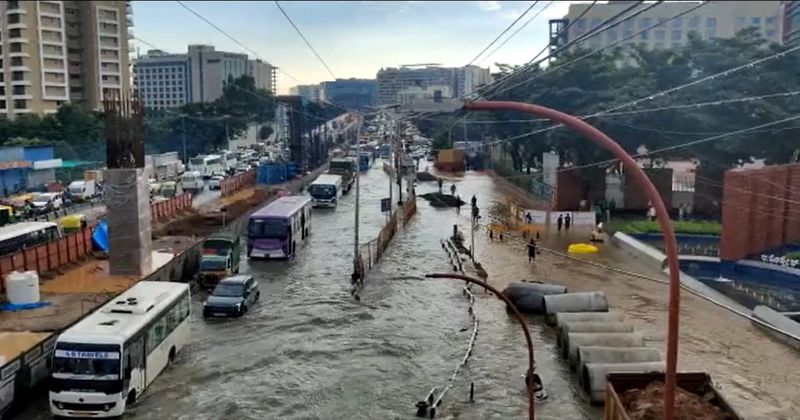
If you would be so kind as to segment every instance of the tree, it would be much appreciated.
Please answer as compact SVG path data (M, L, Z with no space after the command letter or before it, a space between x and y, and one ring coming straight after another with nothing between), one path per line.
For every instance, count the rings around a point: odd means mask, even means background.
M272 127L268 125L261 125L259 129L258 136L259 140L266 140L272 135L273 131L274 131Z

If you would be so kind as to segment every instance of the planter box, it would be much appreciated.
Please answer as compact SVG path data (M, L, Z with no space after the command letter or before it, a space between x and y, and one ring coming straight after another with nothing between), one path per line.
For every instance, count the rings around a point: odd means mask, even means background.
M607 381L604 416L604 420L631 420L621 402L620 395L631 389L643 389L654 380L664 381L664 373L612 373L607 376ZM713 386L709 375L701 372L677 373L677 385L688 392L700 395L707 393L713 394L713 398L708 402L718 407L733 420L738 420L742 418Z

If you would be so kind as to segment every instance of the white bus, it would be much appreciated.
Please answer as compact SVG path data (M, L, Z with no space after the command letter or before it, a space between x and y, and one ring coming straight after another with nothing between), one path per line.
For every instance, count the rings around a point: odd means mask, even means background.
M198 156L189 160L189 170L192 171L200 172L203 177L207 179L215 175L225 175L225 170L222 156L218 155L208 155L206 156Z
M22 249L39 245L62 238L62 233L57 223L49 222L20 222L0 227L0 256L11 254Z
M323 207L332 208L336 207L338 200L342 194L342 176L330 174L322 174L317 179L312 182L308 188L308 192L313 197L314 207Z
M235 171L238 163L237 154L234 152L228 151L224 151L220 153L223 158L224 169L230 173L231 172Z
M141 281L65 331L58 336L53 356L49 401L52 414L56 416L79 417L112 417L122 415L127 406L134 403L162 370L173 361L176 355L189 340L190 332L189 320L191 303L188 284L182 283Z

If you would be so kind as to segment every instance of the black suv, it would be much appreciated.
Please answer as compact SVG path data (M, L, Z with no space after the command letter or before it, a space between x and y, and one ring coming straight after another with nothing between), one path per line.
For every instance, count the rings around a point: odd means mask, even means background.
M237 275L221 279L204 304L203 309L203 318L214 317L243 316L247 311L249 306L255 303L260 297L260 292L258 289L258 284L251 275Z

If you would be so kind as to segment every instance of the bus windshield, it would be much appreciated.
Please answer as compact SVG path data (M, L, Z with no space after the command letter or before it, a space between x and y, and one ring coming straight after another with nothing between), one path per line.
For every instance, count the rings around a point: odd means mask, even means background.
M336 194L336 190L335 186L331 185L319 184L312 184L308 190L310 195L315 198L319 198L326 199L334 197Z
M287 238L289 233L289 227L284 220L264 219L257 219L255 220L251 220L248 229L248 236L251 238L276 239L280 239L282 240Z
M118 379L120 374L120 354L119 345L91 344L58 343L53 357L53 374L61 374L99 377L103 379Z

